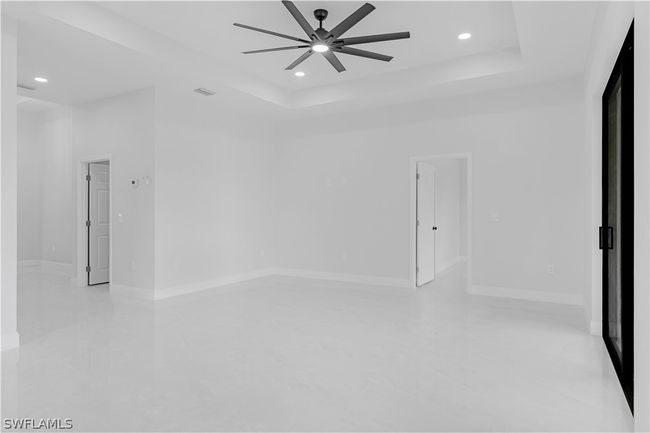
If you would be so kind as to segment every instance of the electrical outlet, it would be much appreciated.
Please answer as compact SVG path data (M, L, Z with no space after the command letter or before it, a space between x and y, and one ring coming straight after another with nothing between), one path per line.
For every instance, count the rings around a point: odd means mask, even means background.
M555 266L553 264L549 264L546 270L547 274L554 275L555 273Z

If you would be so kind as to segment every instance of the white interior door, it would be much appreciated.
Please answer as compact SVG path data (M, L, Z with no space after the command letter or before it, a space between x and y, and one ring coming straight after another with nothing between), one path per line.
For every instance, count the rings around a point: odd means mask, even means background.
M110 173L108 163L89 163L88 168L88 219L87 223L88 229L88 284L91 285L108 283L110 271Z
M418 161L417 166L417 181L416 204L417 208L416 235L416 282L418 287L423 285L435 279L435 235L437 228L435 225L435 169L432 165Z

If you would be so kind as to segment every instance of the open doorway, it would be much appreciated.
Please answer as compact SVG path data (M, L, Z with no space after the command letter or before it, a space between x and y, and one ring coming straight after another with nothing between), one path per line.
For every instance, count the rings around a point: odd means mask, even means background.
M410 170L411 184L411 287L416 288L435 280L436 276L462 262L467 262L468 281L471 281L471 238L470 234L471 220L471 154L449 154L412 157Z
M78 259L77 279L81 285L93 286L107 284L111 281L111 254L112 250L111 233L111 167L109 158L94 158L80 161L79 167L78 200L78 208L77 217L79 222L78 243L77 247Z

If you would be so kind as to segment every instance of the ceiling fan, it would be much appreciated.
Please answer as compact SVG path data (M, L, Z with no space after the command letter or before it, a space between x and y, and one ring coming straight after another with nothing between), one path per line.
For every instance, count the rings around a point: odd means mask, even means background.
M316 9L313 14L320 24L319 28L313 29L303 15L291 1L283 0L283 4L308 36L309 40L304 39L267 30L238 23L234 23L235 26L276 36L303 43L299 45L242 52L248 54L307 48L309 49L288 66L284 70L291 70L311 56L314 52L319 53L340 73L346 70L335 54L340 53L389 62L393 57L364 50L348 47L353 45L410 38L410 32L401 32L353 37L341 39L341 36L375 9L373 5L366 3L332 29L328 31L321 26L328 15L328 11L324 9Z

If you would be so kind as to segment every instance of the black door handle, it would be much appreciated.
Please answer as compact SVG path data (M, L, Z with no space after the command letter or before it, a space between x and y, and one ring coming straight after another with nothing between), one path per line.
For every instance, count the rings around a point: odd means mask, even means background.
M437 230L437 226L433 226L432 229L432 230L436 231L434 230Z
M599 249L603 250L604 248L604 237L603 235L604 227L600 226L602 227L599 227Z
M614 236L613 227L607 227L599 227L599 248L604 250L605 249L614 249ZM607 234L605 236L605 229L607 230Z

